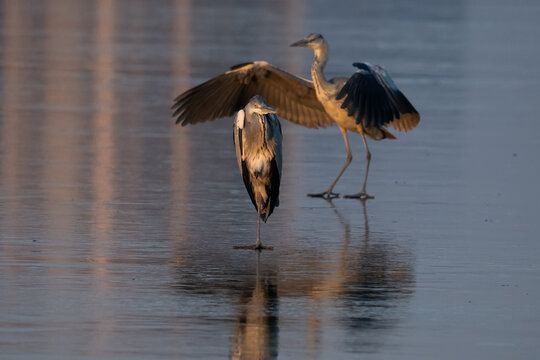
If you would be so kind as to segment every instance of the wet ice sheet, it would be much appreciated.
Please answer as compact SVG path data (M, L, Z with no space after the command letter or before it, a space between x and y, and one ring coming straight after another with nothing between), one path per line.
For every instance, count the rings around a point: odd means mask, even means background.
M0 358L221 358L225 357L352 358L368 353L370 358L535 358L540 327L538 244L538 124L532 107L539 96L537 5L532 2L503 7L481 2L407 3L340 2L330 7L324 3L214 4L207 2L124 2L20 1L1 3L0 99ZM284 122L284 170L281 205L263 228L263 239L277 250L260 255L231 249L254 239L256 217L236 167L229 119L180 129L172 125L169 108L175 94L242 61L264 59L307 77L311 52L287 46L313 30L325 34L332 51L327 73L332 77L354 71L350 64L361 59L384 65L422 114L421 126L393 142L369 143L374 154L368 187L377 198L367 203L339 199L331 203L305 197L305 193L326 189L345 159L343 141L336 128L313 132ZM363 169L363 150L359 137L350 136L355 160L335 190L344 193L358 192Z

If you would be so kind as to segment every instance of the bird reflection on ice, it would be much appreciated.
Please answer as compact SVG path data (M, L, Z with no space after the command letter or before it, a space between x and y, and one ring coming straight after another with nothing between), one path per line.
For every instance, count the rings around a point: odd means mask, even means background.
M174 286L184 299L190 293L196 297L202 314L220 317L230 323L230 356L237 359L266 358L277 358L280 348L294 348L310 358L323 356L326 341L336 342L348 352L359 353L371 352L382 346L387 335L403 317L409 299L414 290L414 276L413 257L405 245L400 245L398 240L378 231L371 231L365 202L359 201L364 220L355 225L333 202L328 201L337 222L342 229L342 235L332 242L333 246L319 246L314 250L308 247L304 252L288 253L276 251L271 254L232 253L233 260L222 259L225 263L208 265L184 263L177 265L178 282ZM202 260L193 258L194 263Z
M329 304L338 311L331 316L344 328L346 335L344 339L352 352L369 352L374 347L382 345L381 337L376 336L377 330L390 328L395 325L399 317L392 309L410 297L414 280L413 266L410 257L406 257L390 243L379 242L380 233L371 234L365 200L360 200L363 212L363 234L351 242L351 226L347 219L329 199L328 201L344 230L340 253L338 253L332 269L315 284L309 296L309 304L307 335L307 348L313 357L320 351L324 329L327 325ZM367 336L372 329L374 336Z
M232 340L231 358L236 359L268 359L277 358L278 350L278 296L277 286L271 278L261 275L260 264L260 252L256 252L256 265L255 288L251 291L247 291L241 295L238 308L238 315Z

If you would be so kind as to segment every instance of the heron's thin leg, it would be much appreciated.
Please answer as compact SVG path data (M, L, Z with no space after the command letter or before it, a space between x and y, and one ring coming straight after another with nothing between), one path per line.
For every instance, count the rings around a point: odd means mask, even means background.
M349 195L345 195L344 198L357 198L365 200L366 199L373 199L374 197L375 196L368 195L366 192L366 186L368 177L369 167L371 159L371 153L367 144L364 133L361 133L363 144L366 150L366 168L364 178L363 186L361 192L360 192L356 194Z
M258 209L257 214L257 236L255 245L245 246L234 246L235 249L240 249L259 250L257 251L264 250L273 250L273 247L269 246L263 246L260 237L260 209Z
M261 248L260 232L260 210L258 210L257 215L257 232L256 245L255 249Z
M266 246L262 245L262 242L260 236L260 219L261 221L260 214L260 210L258 210L257 230L257 235L256 244L254 248L254 250L273 250L273 247L269 246Z
M308 196L313 197L334 198L340 195L337 193L333 193L332 191L334 187L351 162L352 160L352 154L350 148L347 134L347 130L339 126L339 128L343 136L347 152L347 158L343 168L342 169L334 181L327 190L322 193L314 194L308 194Z

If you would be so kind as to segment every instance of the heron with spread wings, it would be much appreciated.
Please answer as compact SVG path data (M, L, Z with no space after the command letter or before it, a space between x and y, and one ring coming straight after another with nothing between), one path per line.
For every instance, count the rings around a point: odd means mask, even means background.
M324 192L307 195L314 197L334 198L340 195L333 192L334 187L352 160L347 131L360 133L366 152L366 168L361 192L344 197L365 199L374 197L367 194L366 187L371 157L366 137L376 140L396 138L386 129L390 126L399 131L410 131L420 122L420 115L382 67L365 63L353 63L359 69L349 78L340 77L327 80L323 72L328 59L328 44L321 34L310 34L305 38L292 44L291 46L312 48L314 52L314 58L311 69L312 81L296 76L263 61L246 63L233 66L230 70L184 92L175 98L173 108L177 123L184 125L231 116L245 105L256 94L262 95L271 107L277 110L278 116L303 126L311 128L322 128L337 124L344 138L347 154L347 158L345 164L331 185Z

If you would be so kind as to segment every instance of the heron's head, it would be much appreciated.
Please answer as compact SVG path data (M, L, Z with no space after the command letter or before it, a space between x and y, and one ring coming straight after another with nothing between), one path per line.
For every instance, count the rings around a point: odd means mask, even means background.
M302 39L290 45L292 47L308 47L314 49L315 49L319 48L325 44L326 44L326 42L324 38L321 34L313 33Z
M278 112L277 111L268 105L263 97L259 95L255 95L249 102L246 107L246 111L248 112L255 113L263 115L268 114L275 114Z

